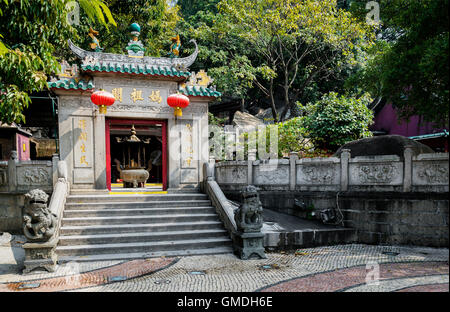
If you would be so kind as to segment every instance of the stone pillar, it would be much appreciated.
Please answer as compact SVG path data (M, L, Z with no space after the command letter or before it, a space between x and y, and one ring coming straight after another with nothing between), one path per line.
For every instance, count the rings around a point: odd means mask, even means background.
M58 167L59 155L57 154L53 154L52 159L52 171L53 187L54 189L56 182L57 184L58 178Z
M241 259L246 260L254 256L258 257L260 259L266 259L264 244L264 234L261 230L263 225L263 221L262 216L263 210L256 187L252 185L248 185L242 193L242 203L237 210L234 211L234 219L236 223L236 234L233 240L233 247L235 252Z
M14 151L11 151L10 159L8 161L8 175L9 187L9 191L12 192L16 190L17 186L16 163L17 165L17 151L13 150Z
M406 145L404 151L404 167L403 188L403 192L411 192L412 186L412 159L413 153L412 146L410 145Z
M257 160L256 159L256 150L249 150L248 153L248 171L247 180L248 185L252 185L253 183L253 161Z
M341 169L341 191L346 191L348 190L349 176L349 161L351 156L350 151L350 149L343 149L340 157Z
M298 153L296 152L290 152L289 156L290 162L290 174L289 178L290 184L290 191L295 191L296 183L296 160L298 160Z
M95 161L94 166L95 188L98 189L103 189L103 190L107 188L106 167L106 149L105 124L105 115L95 113L93 119L94 134L95 142L93 147L95 151L94 156Z
M214 175L215 177L214 170L215 162L206 162L204 163L203 164L203 170L204 178L204 182L209 181L211 181L215 180Z

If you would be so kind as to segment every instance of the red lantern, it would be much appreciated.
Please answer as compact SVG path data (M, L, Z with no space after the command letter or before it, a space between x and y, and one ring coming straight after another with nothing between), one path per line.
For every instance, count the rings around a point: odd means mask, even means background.
M115 101L115 96L110 93L106 91L102 90L101 91L97 91L92 94L91 96L91 100L95 105L99 106L99 112L102 114L106 114L107 110L107 106L111 106Z
M169 106L174 108L174 113L175 117L181 117L182 115L182 109L187 107L189 104L189 99L187 96L180 94L173 94L167 97L167 103Z

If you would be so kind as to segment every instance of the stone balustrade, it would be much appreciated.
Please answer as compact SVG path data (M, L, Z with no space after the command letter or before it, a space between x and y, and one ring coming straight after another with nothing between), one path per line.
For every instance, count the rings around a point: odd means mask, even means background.
M59 160L59 156L54 154L52 161L43 160L17 161L17 151L12 151L10 159L6 162L0 163L0 193L6 193L13 194L21 193L23 194L34 188L39 188L48 193L51 193L56 182L57 176L57 164Z
M449 153L418 154L414 157L411 148L406 148L403 159L396 155L368 156L351 158L349 150L344 150L340 157L314 158L308 158L298 159L297 153L291 153L289 159L266 160L230 161L219 162L215 164L215 179L224 191L235 191L240 190L246 185L252 184L265 191L319 191L342 192L348 191L359 192L449 192Z
M22 208L24 205L24 194L34 189L41 189L49 195L53 193L58 177L58 168L59 157L56 153L51 160L42 160L18 161L16 151L12 151L11 156L9 160L0 162L0 231L10 232L15 234L22 233Z
M239 201L241 193L249 183L258 186L262 207L302 218L319 219L322 211L333 210L338 217L334 222L357 230L358 242L373 244L406 244L439 247L448 247L448 231L449 153L437 153L413 155L412 149L406 148L402 157L395 155L352 157L349 150L344 150L339 157L298 159L297 153L291 153L289 159L271 160L263 161L251 159L247 161L227 161L215 163L213 175L222 192L228 199Z

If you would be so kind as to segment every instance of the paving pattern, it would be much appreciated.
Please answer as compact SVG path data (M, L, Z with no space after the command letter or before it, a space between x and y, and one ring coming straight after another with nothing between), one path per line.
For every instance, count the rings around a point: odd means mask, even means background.
M36 273L25 275L14 273L0 275L0 291L66 291L89 292L252 292L273 292L277 291L290 292L308 291L383 292L427 292L449 292L449 280L448 249L387 246L374 246L358 244L350 244L303 249L284 253L267 253L268 259L242 261L232 254L195 256L167 258L154 258L130 261L69 263L58 267L55 273Z

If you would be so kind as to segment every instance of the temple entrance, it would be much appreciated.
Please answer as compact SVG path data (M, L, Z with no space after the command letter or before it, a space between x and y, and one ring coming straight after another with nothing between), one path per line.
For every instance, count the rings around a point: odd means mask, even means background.
M105 131L106 143L106 160L107 186L109 190L131 189L136 191L143 190L160 190L165 191L167 187L167 124L165 121L153 120L136 120L108 119L105 121L106 127Z

